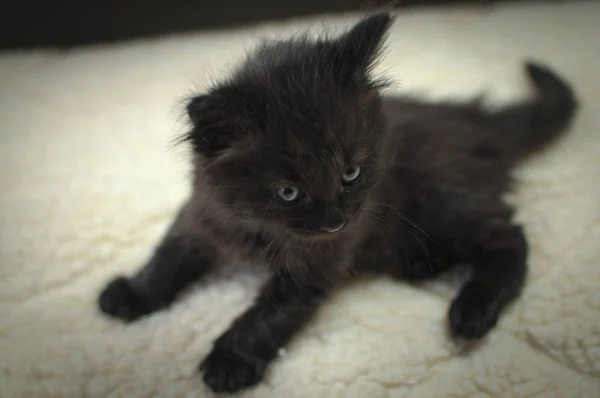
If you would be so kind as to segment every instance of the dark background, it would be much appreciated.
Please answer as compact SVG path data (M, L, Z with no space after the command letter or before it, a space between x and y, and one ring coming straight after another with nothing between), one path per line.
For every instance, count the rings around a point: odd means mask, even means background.
M250 24L269 20L305 16L321 13L371 9L396 3L396 8L433 7L441 5L476 4L486 7L501 2L531 2L527 0L336 0L122 0L108 0L100 1L82 0L10 1L0 6L0 49L42 47L68 47L92 43L106 42L165 34ZM545 2L557 2L561 0L545 0Z

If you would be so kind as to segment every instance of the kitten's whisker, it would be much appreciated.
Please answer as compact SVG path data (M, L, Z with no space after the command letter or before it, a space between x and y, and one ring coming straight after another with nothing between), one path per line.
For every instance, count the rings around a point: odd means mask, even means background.
M415 239L422 248L427 258L428 266L433 273L433 267L430 258L429 251L427 247L417 235L408 229L403 229L407 232ZM412 225L427 236L427 237L431 239L431 237L415 224L408 222ZM400 211L396 209L395 214L401 217L406 221L408 221ZM380 210L374 210L380 212L377 214L385 214ZM386 205L381 205L379 206L390 208L392 208ZM410 247L407 244L406 247Z
M408 229L404 230L410 233L412 237L416 240L423 250L427 258L428 267L432 273L434 271L432 266L428 247L424 244L420 238L413 232ZM402 218L403 220L407 222L421 232L428 238L435 242L435 240L420 227L403 213L399 209L395 209L397 210L396 214ZM408 248L411 245L407 245Z
M372 213L370 212L368 213L371 218L376 221L375 225L384 230L384 231L388 236L395 246L399 246L398 245L394 232L390 230L391 226L387 223L385 219L381 217L384 214Z
M367 214L373 218L376 222L375 226L383 230L394 245L396 247L400 248L400 244L397 239L397 234L389 229L393 227L391 226L384 217L389 215L388 213L376 208L369 208ZM402 245L403 251L406 255L406 261L409 262L410 260L410 245L406 241L402 241ZM401 225L398 226L401 227Z
M427 258L428 265L431 272L433 273L433 268L431 262L428 248L423 244L423 243L413 232L409 231L408 231L415 239L420 245L423 249Z
M257 262L260 262L263 255L265 256L265 260L268 261L266 257L267 254L269 250L274 244L277 238L275 238L271 240L266 246L259 254L256 259Z
M389 205L382 203L377 203L376 206L383 207L387 209L393 213L394 214L400 217L429 238L432 239L430 235L414 221L399 209L393 207Z

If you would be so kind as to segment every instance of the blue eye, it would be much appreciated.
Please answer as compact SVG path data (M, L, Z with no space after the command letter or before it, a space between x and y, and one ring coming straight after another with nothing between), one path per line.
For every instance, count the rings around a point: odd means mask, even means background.
M301 192L299 188L294 186L290 186L286 187L283 187L278 189L277 194L281 199L287 202L291 202L295 200L299 197Z
M342 181L346 183L350 183L355 181L359 176L361 171L360 165L356 165L346 168L342 176Z

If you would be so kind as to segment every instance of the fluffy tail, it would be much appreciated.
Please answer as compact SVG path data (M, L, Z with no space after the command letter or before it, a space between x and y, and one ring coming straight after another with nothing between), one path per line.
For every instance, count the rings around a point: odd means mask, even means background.
M527 73L537 92L537 96L531 100L523 103L505 108L491 115L494 126L499 127L506 140L507 150L517 160L545 147L553 141L567 129L576 112L577 102L572 86L546 67L529 61L525 66Z

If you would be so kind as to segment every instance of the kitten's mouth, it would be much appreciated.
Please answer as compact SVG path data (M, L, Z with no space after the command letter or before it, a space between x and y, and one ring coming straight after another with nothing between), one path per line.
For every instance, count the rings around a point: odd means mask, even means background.
M345 222L340 224L332 226L321 226L317 228L311 229L305 229L299 234L303 237L307 239L316 239L316 240L329 238L335 235L345 228L348 224Z
M295 227L295 233L307 239L317 239L315 240L331 238L348 226L348 221L347 217L339 212L326 214L329 216L328 219L320 220L322 222L314 223L304 223Z
M330 233L334 233L339 231L345 227L346 226L346 222L345 221L335 226L322 226L320 229L325 232Z

